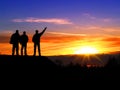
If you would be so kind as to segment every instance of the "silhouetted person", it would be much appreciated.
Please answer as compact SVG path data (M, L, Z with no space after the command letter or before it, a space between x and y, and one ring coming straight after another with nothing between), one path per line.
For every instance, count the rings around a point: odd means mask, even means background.
M19 41L20 37L19 32L17 29L16 32L13 34L12 35L10 39L10 44L12 44L12 55L14 55L16 50L16 56L17 55L19 55Z
M24 55L27 55L27 48L28 36L27 37L25 30L22 35L20 37L21 50L21 55L23 55L23 49L24 51Z
M40 47L40 38L43 34L47 28L46 26L41 33L40 32L39 34L37 29L36 32L33 37L32 40L34 43L34 57L36 54L36 47L38 47L38 52L40 57L41 56Z

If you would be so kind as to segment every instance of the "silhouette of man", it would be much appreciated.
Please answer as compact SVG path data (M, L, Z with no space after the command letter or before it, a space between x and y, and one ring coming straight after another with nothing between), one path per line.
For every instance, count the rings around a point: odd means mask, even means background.
M15 30L17 31L13 34L12 35L10 39L10 44L12 44L12 55L14 55L16 50L16 55L19 55L19 38L20 40L19 30Z
M23 57L23 49L24 51L24 55L27 55L27 48L28 36L27 37L25 30L22 35L20 37L21 50L21 54Z
M38 30L36 30L36 32L33 37L32 40L34 44L34 57L36 54L36 47L38 47L38 52L40 57L41 56L40 47L40 39L43 34L47 28L48 27L45 27L42 32L38 33Z

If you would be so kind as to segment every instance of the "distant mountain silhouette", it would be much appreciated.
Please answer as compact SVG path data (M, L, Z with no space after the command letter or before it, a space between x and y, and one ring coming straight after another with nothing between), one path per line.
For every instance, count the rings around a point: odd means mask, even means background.
M112 51L114 52L109 52L109 54L120 54L120 51Z

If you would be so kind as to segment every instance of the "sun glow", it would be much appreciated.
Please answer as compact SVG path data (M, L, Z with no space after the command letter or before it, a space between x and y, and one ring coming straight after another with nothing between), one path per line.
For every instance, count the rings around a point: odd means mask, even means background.
M79 49L75 51L75 54L95 54L99 53L99 52L96 48L88 46L83 46L85 47L77 48Z

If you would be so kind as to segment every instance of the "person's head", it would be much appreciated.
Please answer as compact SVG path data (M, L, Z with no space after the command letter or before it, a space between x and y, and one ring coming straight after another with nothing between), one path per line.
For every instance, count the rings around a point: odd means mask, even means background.
M38 34L38 30L34 31L37 33L35 34Z
M23 34L26 35L26 32L24 30Z
M16 30L16 33L19 33L19 30Z

